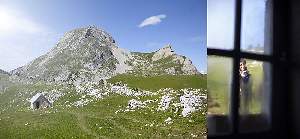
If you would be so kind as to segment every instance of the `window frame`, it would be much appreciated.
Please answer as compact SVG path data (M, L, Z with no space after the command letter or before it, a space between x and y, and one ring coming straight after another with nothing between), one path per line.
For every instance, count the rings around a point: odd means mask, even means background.
M230 107L229 116L223 116L224 119L229 117L229 124L232 125L231 132L224 134L208 135L209 138L255 138L253 137L269 138L277 136L278 137L287 137L289 132L289 128L287 120L290 116L288 106L287 98L289 97L288 93L282 93L285 92L289 92L289 80L287 76L284 76L284 73L288 73L288 64L289 59L288 55L289 49L288 36L289 32L288 28L289 21L288 2L280 0L272 0L271 9L270 8L271 16L270 20L271 28L270 36L272 39L270 40L272 51L272 53L268 54L260 54L245 52L241 51L241 42L242 8L242 0L235 0L235 8L234 12L235 17L234 26L234 46L232 50L227 50L211 48L207 48L207 55L223 56L224 57L232 58L233 63L232 80L232 85L230 93L231 97L230 102L231 103ZM255 132L243 133L239 132L239 122L240 117L239 112L239 104L240 100L239 95L239 66L240 58L243 58L257 60L264 62L269 62L272 70L271 77L271 87L270 94L271 92L270 105L270 114L271 122L270 129L259 132ZM216 116L221 119L220 115L207 115L208 121L216 121ZM286 113L285 115L281 113Z

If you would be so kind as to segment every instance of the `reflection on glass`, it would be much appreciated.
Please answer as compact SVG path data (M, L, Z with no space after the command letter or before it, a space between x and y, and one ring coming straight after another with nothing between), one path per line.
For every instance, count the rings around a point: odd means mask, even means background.
M243 0L242 11L242 22L241 43L241 50L247 52L261 54L271 54L271 27L272 29L271 22L271 7L272 5L271 0Z
M208 0L207 3L207 44L208 48L227 49L233 49L234 25L234 7L235 1L233 0Z
M240 59L240 67L239 71L240 75L240 106L239 108L241 124L240 125L240 130L247 132L247 131L260 130L267 128L269 120L270 108L269 100L270 96L271 72L269 63L254 60L246 59Z
M228 116L229 112L229 104L230 100L229 96L231 88L232 64L232 59L230 58L215 56L208 56L208 72L207 76L208 98L208 126L209 134L213 135L217 134L221 134L230 132L230 128Z
M209 56L208 59L208 84L207 82L208 90L208 95L209 99L208 106L208 112L211 114L228 114L229 106L229 96L231 83L232 67L232 62L231 58L228 58L216 56Z

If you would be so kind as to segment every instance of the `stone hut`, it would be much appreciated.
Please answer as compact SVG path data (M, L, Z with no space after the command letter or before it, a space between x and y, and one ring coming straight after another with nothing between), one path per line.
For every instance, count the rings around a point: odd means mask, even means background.
M31 107L33 109L47 108L51 106L52 105L46 97L41 93L38 93L35 95L30 99Z

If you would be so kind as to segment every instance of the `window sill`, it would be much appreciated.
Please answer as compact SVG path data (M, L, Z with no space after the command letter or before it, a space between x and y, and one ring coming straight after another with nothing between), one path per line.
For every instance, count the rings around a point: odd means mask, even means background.
M240 115L240 133L254 133L265 132L269 130L270 124L270 119L263 114L249 114L247 115ZM221 115L213 114L209 114L207 117L208 125L207 123L208 129L208 136L223 136L232 134L231 129L230 120L228 115Z

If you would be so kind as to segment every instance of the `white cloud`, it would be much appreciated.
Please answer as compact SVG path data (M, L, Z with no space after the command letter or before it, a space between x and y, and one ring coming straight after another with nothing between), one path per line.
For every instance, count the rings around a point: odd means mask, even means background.
M141 28L146 26L159 24L159 23L163 21L161 20L167 17L165 14L159 14L161 15L152 16L145 19L138 27L140 27Z
M16 11L14 11L5 7L1 7L0 5L0 35L4 35L3 34L7 35L12 34L18 32L31 34L29 33L38 33L43 31L44 29L45 31L44 27L39 24L35 22L31 19L23 15Z
M53 47L58 39L57 33L56 33L42 24L34 20L28 16L23 12L2 6L0 6L0 69L4 70L9 71L18 67L26 64L35 58L41 55L46 53L49 49Z

